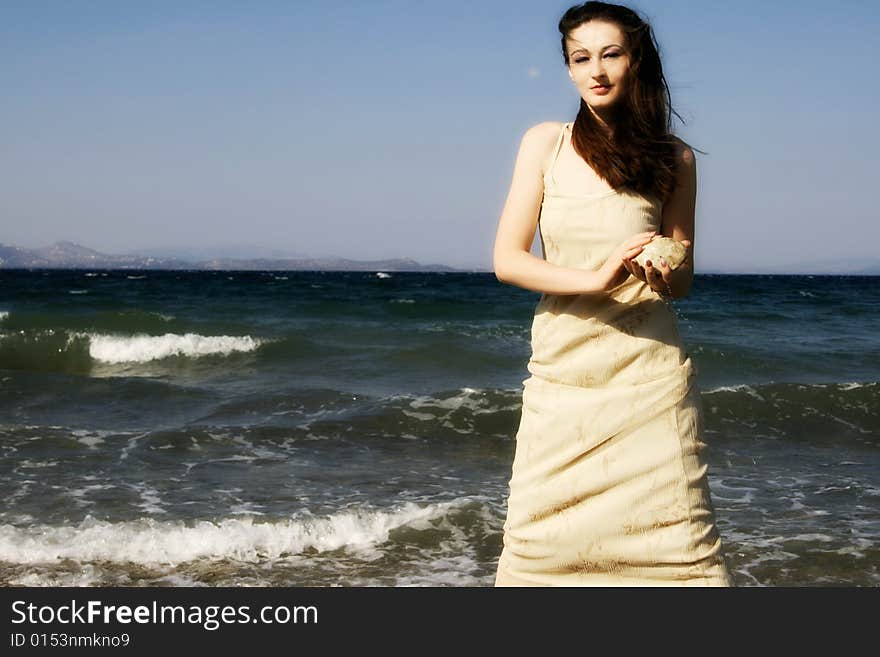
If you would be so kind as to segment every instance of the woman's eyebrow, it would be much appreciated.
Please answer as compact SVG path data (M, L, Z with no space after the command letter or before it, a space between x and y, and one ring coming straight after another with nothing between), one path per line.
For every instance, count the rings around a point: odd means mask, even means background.
M589 50L585 48L579 48L570 52L570 56L576 54L580 52L585 52L589 55ZM609 44L602 48L603 51L609 48L614 47L623 47L616 44Z

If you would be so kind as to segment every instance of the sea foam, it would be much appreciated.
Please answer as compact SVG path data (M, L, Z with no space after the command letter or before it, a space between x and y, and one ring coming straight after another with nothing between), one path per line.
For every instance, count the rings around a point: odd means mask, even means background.
M421 506L409 501L401 507L391 510L365 510L343 511L324 518L307 516L271 522L255 522L250 518L226 518L218 522L198 521L189 527L181 521L157 521L149 518L113 523L88 516L77 525L16 527L12 525L0 525L0 561L15 563L54 563L59 560L130 562L145 564L177 564L198 559L233 559L251 562L301 553L308 548L324 552L343 548L357 552L369 551L388 540L390 531L406 525L416 529L426 529L434 525L429 521L444 518L457 503L449 502Z
M187 333L183 335L169 333L159 336L140 335L124 336L88 333L89 343L89 354L93 359L108 363L142 363L174 356L197 357L216 354L227 355L234 352L250 352L258 348L263 341L249 336L204 336L193 333Z

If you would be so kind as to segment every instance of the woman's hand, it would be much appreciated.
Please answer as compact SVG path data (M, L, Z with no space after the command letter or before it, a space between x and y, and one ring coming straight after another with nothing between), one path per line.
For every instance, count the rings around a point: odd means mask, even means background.
M632 258L639 254L645 245L651 241L656 234L656 231L649 231L632 236L615 249L598 271L601 277L603 291L608 291L623 283L633 271L626 263L632 263Z
M647 260L644 268L637 262L631 258L624 260L624 265L631 274L640 280L647 283L649 287L666 300L672 297L672 288L675 284L674 280L679 275L684 275L684 270L687 265L687 259L673 271L661 257L658 263ZM688 248L691 244L691 240L681 240L681 244Z

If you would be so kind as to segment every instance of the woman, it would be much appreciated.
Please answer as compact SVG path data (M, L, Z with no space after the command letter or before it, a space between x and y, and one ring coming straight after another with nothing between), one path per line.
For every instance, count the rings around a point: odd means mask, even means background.
M494 251L494 268L499 281L543 293L532 320L532 347L513 464L503 542L494 585L681 585L734 586L722 549L706 475L702 407L695 366L683 346L669 299L687 296L692 281L696 175L694 151L670 132L668 90L651 28L629 8L601 2L588 2L568 9L559 22L565 64L582 100L575 122L535 124L522 138L509 194L500 219ZM672 271L664 261L639 264L634 259L648 242L663 235L678 240L688 249L686 261ZM536 226L540 229L544 260L529 253Z

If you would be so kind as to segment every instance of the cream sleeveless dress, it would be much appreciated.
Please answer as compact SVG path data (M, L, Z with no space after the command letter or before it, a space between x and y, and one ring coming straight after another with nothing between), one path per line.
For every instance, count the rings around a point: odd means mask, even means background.
M531 333L532 355L527 366L530 376L523 381L522 411L509 486L503 544L495 580L495 586L733 586L715 520L704 453L702 403L693 362L682 345L673 308L643 282L632 276L611 291L593 295L543 294L535 310ZM583 195L563 194L557 189L552 171L569 124L563 124L544 177L545 191L538 223L545 259L556 265L597 271L615 247L634 234L660 228L662 202L625 190Z

